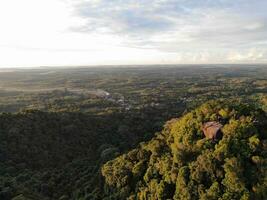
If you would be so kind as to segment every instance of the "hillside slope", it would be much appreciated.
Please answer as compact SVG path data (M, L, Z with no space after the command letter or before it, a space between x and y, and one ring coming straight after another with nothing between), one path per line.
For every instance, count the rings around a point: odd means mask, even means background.
M78 112L45 112L34 110L23 111L25 112L13 113L0 113L0 200L21 199L31 199L35 200L48 199L84 199L93 194L94 198L99 196L101 177L99 177L99 170L101 165L108 160L113 158L122 152L132 148L147 137L147 141L151 136L145 133L153 133L157 128L155 124L156 118L148 120L148 116L129 113L127 116L123 113L100 115L95 115Z
M174 119L166 123L164 130L149 142L140 144L139 147L113 160L106 163L102 168L102 174L105 180L104 192L105 194L105 199L141 199L139 200L157 199L161 200L170 199L192 200L197 199L208 200L261 199L267 199L267 170L266 166L267 162L267 119L264 112L252 106L218 101L204 104L195 110L178 119ZM220 120L223 125L222 131L224 136L220 141L216 142L205 138L201 128L204 122Z

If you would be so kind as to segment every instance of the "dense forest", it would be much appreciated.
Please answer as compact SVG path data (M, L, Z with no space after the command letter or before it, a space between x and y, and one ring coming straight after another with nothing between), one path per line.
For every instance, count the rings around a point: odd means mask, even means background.
M14 114L4 113L0 115L0 152L1 166L0 174L4 181L0 191L0 197L7 199L14 194L22 192L20 188L27 189L24 185L35 182L36 186L26 193L32 194L41 192L40 193L50 198L59 198L61 193L65 192L65 188L56 185L61 181L64 186L67 183L72 189L68 192L72 192L74 181L80 178L72 175L68 179L62 170L62 166L68 166L66 170L78 170L72 165L76 166L76 161L86 168L86 172L82 171L78 173L88 173L86 177L90 180L93 173L97 173L100 164L114 157L124 151L144 140L151 138L153 130L158 128L148 120L148 116L139 116L135 115L124 116L120 114L113 114L102 116L94 116L85 113L47 112L32 110L28 110ZM58 180L45 180L46 190L42 191L42 174L57 173L56 177L50 176ZM39 180L28 180L32 173L37 175ZM23 182L17 181L17 178ZM3 186L8 185L8 187Z
M255 66L178 66L87 68L48 68L0 71L0 199L7 200L59 200L77 199L81 200L102 199L163 199L222 199L267 199L267 137L265 131L267 127L266 113L267 109L267 70L263 65ZM221 121L223 136L218 142L205 138L202 128L203 124L209 121Z
M144 200L149 199L220 199L224 200L237 199L267 199L267 170L266 166L267 162L267 138L266 131L267 125L266 114L261 110L248 105L220 102L209 102L190 112L178 119L174 119L166 123L164 130L149 142L140 144L139 147L105 164L102 169L102 173L105 178L105 191L108 198L119 199L140 199ZM219 118L223 120L223 138L217 142L205 138L201 127L204 122L214 120Z

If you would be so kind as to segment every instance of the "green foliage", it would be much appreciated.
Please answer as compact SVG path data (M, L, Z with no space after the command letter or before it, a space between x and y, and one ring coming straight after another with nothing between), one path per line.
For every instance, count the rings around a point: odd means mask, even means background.
M101 199L102 191L102 179L100 176L100 168L103 163L116 157L122 152L136 145L140 141L144 140L144 134L148 132L152 133L157 130L142 118L147 118L146 114L140 117L138 113L128 113L127 118L123 113L99 115L93 115L89 113L73 112L45 112L34 110L29 110L15 114L5 113L0 114L0 199L22 198L35 200L44 199ZM145 162L138 162L133 169L133 173L138 173L147 167ZM149 156L146 151L137 153L140 160ZM120 127L128 127L132 122L134 125L121 133ZM128 191L127 186L122 194ZM131 141L125 140L131 138Z
M243 67L217 68L158 66L146 68L97 68L54 69L43 68L31 70L14 70L0 73L0 112L11 112L16 114L0 113L0 199L28 199L32 200L75 199L83 200L92 199L204 199L266 199L266 133L266 117L256 106L261 107L266 111L267 99L267 71L265 67ZM217 144L204 138L201 128L202 124L211 120L223 122L224 137ZM164 129L148 142L156 131L160 131L162 126L166 120L177 117L211 99L234 99L243 103L210 102L178 119L167 122ZM124 156L116 157L121 153L136 147L142 141L141 145ZM110 93L109 98L102 93L106 91ZM252 102L255 106L250 106L245 102ZM229 187L237 182L238 187Z
M266 183L267 175L266 162L267 164L266 143L266 139L267 119L264 112L251 105L232 102L212 101L201 106L177 120L174 120L167 123L164 130L149 142L141 145L136 149L113 160L106 163L102 169L102 174L105 178L106 196L113 194L117 194L119 199L124 199L128 197L140 199L178 199L182 200L201 199L227 200L240 199L266 199L267 184ZM212 120L223 120L223 138L216 143L205 138L202 132L201 127L204 122ZM142 159L138 158L139 152L149 152ZM120 191L127 187L128 195L124 192L122 197Z

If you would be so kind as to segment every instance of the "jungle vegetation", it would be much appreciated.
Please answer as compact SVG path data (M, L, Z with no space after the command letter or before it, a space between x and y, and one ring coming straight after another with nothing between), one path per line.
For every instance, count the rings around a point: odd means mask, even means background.
M265 132L267 125L266 114L261 110L249 105L243 104L228 103L220 102L209 102L190 112L178 119L174 119L166 123L165 128L150 141L146 143L141 143L139 147L113 160L106 163L102 168L102 174L105 179L105 191L108 199L138 199L142 200L151 199L179 199L183 200L190 199L219 199L223 200L238 199L267 199L267 136ZM201 126L204 122L218 119L219 117L224 120L223 133L223 137L218 143L204 137Z
M62 200L75 199L79 200L104 199L163 199L222 199L266 199L267 187L266 133L267 89L267 68L261 65L251 66L225 66L150 66L74 68L45 68L4 70L0 72L0 200ZM223 126L223 138L216 142L206 139L201 128L204 122L222 120Z

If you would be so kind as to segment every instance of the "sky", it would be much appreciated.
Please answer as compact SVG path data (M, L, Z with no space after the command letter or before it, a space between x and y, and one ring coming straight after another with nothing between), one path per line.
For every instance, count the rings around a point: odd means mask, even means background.
M267 0L22 0L0 0L0 67L67 66L94 65L177 64L201 64L224 63L267 63Z

